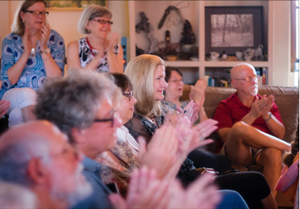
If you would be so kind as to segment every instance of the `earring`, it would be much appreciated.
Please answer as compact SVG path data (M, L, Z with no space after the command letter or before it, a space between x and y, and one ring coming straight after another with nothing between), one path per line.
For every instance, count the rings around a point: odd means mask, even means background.
M92 32L90 30L86 29L86 32L88 33Z

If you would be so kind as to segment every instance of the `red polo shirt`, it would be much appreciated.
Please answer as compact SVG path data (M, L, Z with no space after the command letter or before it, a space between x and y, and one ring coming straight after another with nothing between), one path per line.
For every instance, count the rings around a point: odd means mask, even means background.
M237 95L237 93L231 95L228 99L221 101L216 109L216 111L213 118L219 122L218 127L218 129L225 128L231 128L233 125L235 123L242 120L243 117L250 112L251 108L244 106L240 100ZM252 125L254 127L264 132L272 135L272 134L268 128L267 125L263 119L261 115L260 117L255 120ZM278 107L273 101L273 105L270 111L273 115L275 117L281 122L282 122ZM261 99L261 95L257 95L260 99Z

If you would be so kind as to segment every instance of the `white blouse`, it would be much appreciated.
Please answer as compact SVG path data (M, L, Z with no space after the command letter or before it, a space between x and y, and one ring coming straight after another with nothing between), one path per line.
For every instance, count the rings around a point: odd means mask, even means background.
M128 143L130 146L132 150L134 155L137 156L139 145L137 141L132 137L128 130L125 126L121 126L123 127L117 129L117 135L118 139L123 140L123 141Z

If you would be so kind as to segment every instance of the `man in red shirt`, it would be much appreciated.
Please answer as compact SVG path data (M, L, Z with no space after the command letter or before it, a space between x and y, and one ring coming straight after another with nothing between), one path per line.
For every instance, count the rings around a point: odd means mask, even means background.
M282 151L290 152L291 147L289 143L284 142L282 139L285 133L285 129L282 123L279 111L277 106L274 102L274 96L258 95L257 77L255 68L251 65L246 63L242 63L231 69L231 84L238 91L227 99L220 102L215 112L214 119L218 121L218 133L224 144L220 154L228 156L231 161L241 165L248 166L253 164L257 164L263 167L263 173L270 186L273 195L276 196L275 186L280 175L282 167Z

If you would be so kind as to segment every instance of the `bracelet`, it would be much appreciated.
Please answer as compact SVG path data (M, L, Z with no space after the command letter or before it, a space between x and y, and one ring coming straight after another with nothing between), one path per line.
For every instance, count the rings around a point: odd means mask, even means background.
M272 117L272 113L269 112L268 115L269 113L269 118L263 120L266 122L268 122Z

